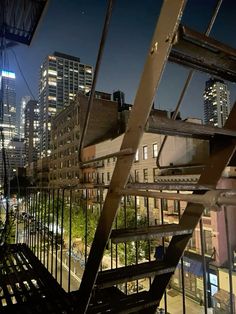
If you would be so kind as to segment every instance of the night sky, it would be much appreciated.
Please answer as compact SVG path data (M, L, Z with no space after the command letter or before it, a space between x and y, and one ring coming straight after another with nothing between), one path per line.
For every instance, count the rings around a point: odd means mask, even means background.
M98 48L107 4L106 0L51 0L38 28L30 46L18 45L14 49L25 76L36 98L38 97L39 68L45 56L57 51L80 57L82 63L95 65ZM114 8L104 56L96 89L112 93L115 90L119 89L125 92L127 102L132 103L134 98L147 53L161 5L162 0L116 0ZM156 108L168 110L173 110L189 69L169 63L166 68L155 102ZM235 37L236 29L236 1L230 0L224 0L212 31L211 36L236 48L236 41ZM192 28L203 32L206 28L216 2L215 0L189 0L186 7L182 23ZM182 117L203 117L203 100L202 96L207 75L197 72L196 73L181 108ZM16 86L18 104L22 96L30 94L21 76L11 51L8 51L9 69L15 71L17 76ZM231 95L231 102L235 102L236 96L235 84L229 84Z

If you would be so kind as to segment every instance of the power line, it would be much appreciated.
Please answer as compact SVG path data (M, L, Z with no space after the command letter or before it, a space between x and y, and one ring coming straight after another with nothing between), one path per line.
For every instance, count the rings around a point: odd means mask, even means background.
M13 54L19 70L22 77L31 96L32 96L33 100L36 100L36 98L33 93L30 87L24 74L18 59L16 54L14 50L12 48L10 49Z

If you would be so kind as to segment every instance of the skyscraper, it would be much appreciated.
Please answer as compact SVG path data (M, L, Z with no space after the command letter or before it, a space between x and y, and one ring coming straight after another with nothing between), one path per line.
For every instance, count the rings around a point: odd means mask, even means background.
M29 101L32 98L29 96L25 96L21 98L19 114L18 115L19 120L17 126L17 137L18 135L20 139L23 139L25 134L25 111L26 105Z
M36 100L29 100L26 105L25 108L25 123L24 127L25 141L25 145L26 163L29 164L32 162L37 160L37 155L39 147L39 106Z
M228 116L230 109L230 93L226 84L221 80L212 78L206 81L204 94L204 120L206 124L210 124L214 126L223 127Z
M15 81L15 77L16 79L15 73L7 70L2 70L0 73L0 102L1 106L0 111L0 126L1 128L2 126L5 139L5 143L7 147L10 140L15 136L16 128L16 102Z
M58 52L54 52L54 54L46 57L41 67L40 76L39 96L40 116L40 152L41 156L46 156L50 155L50 139L51 121L52 117L66 106L68 106L74 99L78 91L85 93L89 92L91 88L93 71L92 67L81 63L79 58Z

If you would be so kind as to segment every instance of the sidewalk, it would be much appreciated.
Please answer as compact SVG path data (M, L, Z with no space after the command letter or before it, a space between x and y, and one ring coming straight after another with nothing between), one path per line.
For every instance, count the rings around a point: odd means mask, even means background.
M173 314L182 314L183 312L183 306L182 295L177 292L173 294L171 294L175 296L170 296L167 291L167 309L168 313ZM189 314L203 314L204 312L204 306L201 306L197 303L186 297L185 299L186 313ZM162 298L159 308L164 308L164 301ZM209 310L209 314L211 313L210 308Z

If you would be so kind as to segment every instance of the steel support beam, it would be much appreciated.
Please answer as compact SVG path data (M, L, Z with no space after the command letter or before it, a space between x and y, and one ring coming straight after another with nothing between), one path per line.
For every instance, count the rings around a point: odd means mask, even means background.
M163 182L157 183L159 182L149 183L133 183L127 184L127 189L134 189L153 190L159 190L178 191L187 191L202 190L206 191L207 190L212 190L213 188L212 186L206 185L200 185L196 183L172 183L166 182L163 180L165 182L161 183Z
M206 207L208 206L213 207L217 207L223 205L236 205L236 193L230 190L212 190L200 195L195 194L191 194L163 192L149 191L130 189L124 189L119 191L121 195L127 195L147 197L164 199L184 201L193 203L198 204L202 204Z
M236 137L236 133L235 131L224 128L213 127L213 126L194 123L181 120L174 120L169 118L158 116L151 116L148 121L146 127L146 131L148 132L166 135L186 137L190 137L202 139L209 139L215 135L229 136Z

